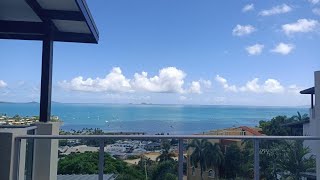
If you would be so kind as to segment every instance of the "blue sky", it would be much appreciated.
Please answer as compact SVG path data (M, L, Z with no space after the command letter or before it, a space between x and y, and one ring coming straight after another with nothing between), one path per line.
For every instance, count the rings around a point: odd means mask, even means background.
M245 0L241 1L227 0L221 1L203 0L199 1L189 0L119 0L115 1L89 0L88 4L99 30L100 38L99 44L54 43L53 100L61 102L135 103L198 104L271 105L305 105L309 103L309 97L297 94L299 90L313 86L313 72L320 69L320 54L318 45L320 38L320 0L281 1L277 0L259 1ZM31 41L1 40L0 47L0 101L14 101L18 102L39 101L40 74L41 60L41 42Z

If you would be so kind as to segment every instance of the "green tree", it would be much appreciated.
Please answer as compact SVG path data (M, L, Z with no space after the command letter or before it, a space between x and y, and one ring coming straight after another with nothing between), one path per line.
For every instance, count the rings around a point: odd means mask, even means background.
M300 112L297 112L297 115L294 115L292 118L297 121L305 121L310 119L308 115L309 114L305 114L301 115Z
M269 121L260 121L259 123L259 127L262 128L263 133L267 135L280 136L286 136L290 134L290 128L288 127L282 126L287 123L293 122L294 121L290 118L285 117L287 116L278 116L273 118Z
M226 147L225 156L225 162L223 166L223 177L228 179L232 178L236 178L239 173L240 173L241 167L241 151L239 147L235 144L231 144L231 145Z
M155 166L154 166L150 176L149 178L152 180L162 180L166 179L171 180L170 178L172 178L172 175L176 177L177 177L178 165L177 161L162 161L164 162L160 162Z
M178 179L176 175L169 173L168 172L165 176L164 180L177 180Z
M196 139L195 139L189 144L188 148L193 148L193 151L191 155L190 154L190 159L191 165L197 168L199 164L201 175L201 179L203 179L203 172L207 170L207 168L212 167L214 167L216 171L218 167L223 163L224 159L223 154L218 144L213 144L205 139L200 140Z
M163 141L162 144L162 151L160 155L156 158L156 162L157 161L161 162L171 160L169 161L174 161L173 157L175 157L175 154L171 152L169 152L170 148L171 147L170 142L166 141Z
M310 149L303 146L303 141L285 141L287 142L283 145L286 151L284 154L283 158L280 159L279 164L280 167L285 176L294 180L300 180L302 176L301 177L301 173L310 171L314 171L316 166L315 163L315 157L311 155L310 154Z
M97 174L98 172L98 168L99 154L96 152L86 152L84 153L76 153L68 155L60 159L58 163L58 174ZM105 165L104 173L113 173L118 175L123 178L128 177L133 177L130 179L144 179L143 171L142 173L137 166L131 166L127 165L124 161L116 159L110 156L109 154L105 153L104 157Z

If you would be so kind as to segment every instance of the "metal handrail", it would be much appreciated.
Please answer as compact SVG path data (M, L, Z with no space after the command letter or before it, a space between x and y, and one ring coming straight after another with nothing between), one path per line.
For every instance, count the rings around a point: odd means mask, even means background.
M16 139L104 139L108 138L115 139L248 139L269 140L320 140L320 136L232 136L212 135L20 135L22 136L17 136Z
M22 128L27 131L33 130L38 128L36 127L38 126L31 125L0 125L0 128L7 129L15 129Z
M320 136L232 136L210 135L22 135L15 137L15 158L13 175L15 180L18 180L19 175L18 173L19 153L21 140L29 139L33 140L40 139L54 140L65 139L96 139L100 141L99 148L99 180L103 180L104 160L104 141L102 140L109 139L175 139L179 140L178 151L179 151L178 160L178 179L181 180L183 179L183 141L189 139L229 139L250 140L254 140L254 180L260 180L259 167L259 152L260 148L259 145L261 140L320 140Z

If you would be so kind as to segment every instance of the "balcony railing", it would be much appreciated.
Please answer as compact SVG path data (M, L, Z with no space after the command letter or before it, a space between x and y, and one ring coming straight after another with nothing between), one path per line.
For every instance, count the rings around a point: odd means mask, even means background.
M15 138L14 169L14 180L18 180L19 176L19 155L21 140L28 140L45 139L49 140L76 139L80 140L87 139L92 139L99 140L99 180L103 180L104 160L104 146L105 148L104 140L109 139L119 140L124 139L138 140L141 139L145 140L147 139L151 140L168 139L177 139L179 143L178 148L179 155L178 156L178 179L183 180L183 141L193 139L213 139L220 140L227 139L250 140L254 141L254 179L259 180L260 175L259 168L259 153L260 149L259 145L261 140L320 140L320 137L314 136L228 136L206 135L25 135L23 136L19 136Z

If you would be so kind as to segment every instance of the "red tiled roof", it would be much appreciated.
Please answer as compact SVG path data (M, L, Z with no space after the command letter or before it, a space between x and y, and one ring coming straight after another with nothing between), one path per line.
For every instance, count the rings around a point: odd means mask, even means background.
M240 126L240 128L246 131L251 133L252 134L256 136L262 136L263 134L256 130L252 128L250 128L246 126Z

